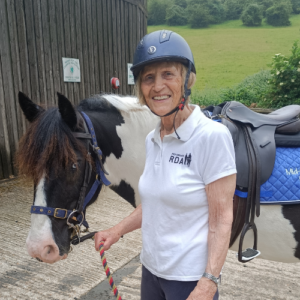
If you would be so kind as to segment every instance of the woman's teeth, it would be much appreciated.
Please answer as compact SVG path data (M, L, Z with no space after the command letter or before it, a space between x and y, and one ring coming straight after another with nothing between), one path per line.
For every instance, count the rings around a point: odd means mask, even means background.
M157 96L153 98L155 99L153 100L162 100L167 99L170 97L168 96Z

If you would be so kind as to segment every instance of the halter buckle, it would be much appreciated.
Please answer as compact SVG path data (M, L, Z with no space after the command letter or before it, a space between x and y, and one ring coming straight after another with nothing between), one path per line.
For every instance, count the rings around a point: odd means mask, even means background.
M67 218L68 210L67 209L55 208L54 213L54 215L52 215L56 218L61 219L66 219ZM65 213L64 217L61 217L57 216L58 212L58 210L64 211Z

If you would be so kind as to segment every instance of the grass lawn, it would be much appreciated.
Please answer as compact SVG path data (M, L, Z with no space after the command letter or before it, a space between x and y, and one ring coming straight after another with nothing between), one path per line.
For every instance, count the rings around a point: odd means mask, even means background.
M189 44L193 52L197 71L197 80L195 89L199 90L226 87L230 87L240 82L247 76L258 72L264 69L268 69L267 64L271 63L271 58L274 54L279 53L286 55L290 55L290 50L294 41L300 38L300 15L293 15L290 19L292 25L288 27L273 27L264 23L261 27L255 28L251 28L243 26L241 20L229 21L219 25L213 25L206 29L192 29L187 26L181 26L173 27L164 25L156 26L148 26L148 33L161 29L168 29L176 32L183 36Z

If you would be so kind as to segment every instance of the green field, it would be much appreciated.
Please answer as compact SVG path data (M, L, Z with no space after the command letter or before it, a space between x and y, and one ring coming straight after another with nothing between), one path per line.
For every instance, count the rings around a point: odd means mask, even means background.
M241 20L229 21L219 25L213 25L206 29L192 29L187 26L183 26L173 27L164 25L158 26L148 26L148 33L161 29L166 29L174 31L183 36L189 44L193 52L197 71L197 80L195 89L200 90L213 88L230 87L240 82L247 76L268 68L267 66L271 61L272 56L277 53L289 55L293 42L300 38L300 15L294 15L290 18L292 25L288 27L274 27L264 24L260 27L256 28L251 28L243 26Z

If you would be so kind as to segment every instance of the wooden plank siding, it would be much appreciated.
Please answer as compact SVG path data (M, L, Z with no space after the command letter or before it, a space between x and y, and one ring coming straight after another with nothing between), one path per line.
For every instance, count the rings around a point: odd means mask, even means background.
M18 141L29 126L18 104L18 94L20 90L28 95L34 102L47 108L57 105L57 92L64 93L75 106L83 99L98 93L113 93L125 95L133 93L133 86L127 85L127 64L132 62L135 49L138 42L146 33L147 15L147 0L1 0L0 5L0 34L1 38L0 49L0 180L18 175L14 165L14 154L18 147ZM79 59L81 74L81 82L77 83L64 82L62 57ZM110 83L111 77L118 77L120 81L120 90L112 90Z

